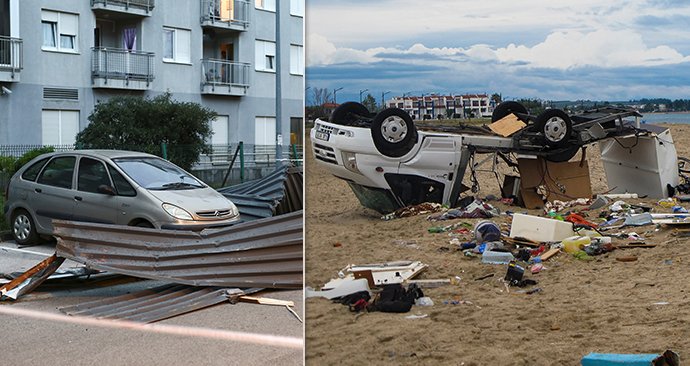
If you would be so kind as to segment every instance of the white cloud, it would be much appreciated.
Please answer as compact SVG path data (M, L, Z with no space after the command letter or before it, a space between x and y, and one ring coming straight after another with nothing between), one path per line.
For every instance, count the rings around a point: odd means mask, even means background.
M608 68L636 66L653 66L682 63L690 61L690 56L684 56L673 48L666 46L648 47L643 40L641 35L631 30L615 30L604 29L585 33L577 31L555 32L548 35L544 41L533 46L511 44L502 48L493 48L489 45L479 44L471 46L467 49L446 47L434 48L417 43L405 49L400 47L390 48L379 47L360 50L345 47L339 48L323 36L311 33L307 42L308 57L307 62L309 66L325 65L343 63L370 63L383 60L389 55L410 55L419 57L406 57L405 62L413 64L430 64L451 66L453 61L487 62L492 61L508 64L518 64L522 67L562 69L560 70L589 66ZM439 56L436 60L421 57L423 55Z
M675 50L667 46L648 47L644 42L641 35L631 30L624 30L616 31L603 29L588 33L574 31L568 32L553 32L542 42L532 47L511 45L494 51L499 61L508 63L515 62L521 62L533 67L542 67L560 69L566 69L587 66L607 67L642 66L653 66L679 63L690 60Z

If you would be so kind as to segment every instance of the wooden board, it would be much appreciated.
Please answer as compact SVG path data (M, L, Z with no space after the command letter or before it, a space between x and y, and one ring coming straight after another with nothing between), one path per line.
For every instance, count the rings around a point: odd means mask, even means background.
M547 260L555 255L560 252L560 249L556 248L555 249L551 249L541 255L540 258L542 261L546 261Z
M503 137L508 137L527 126L525 123L518 119L518 117L511 113L499 120L487 126L495 133Z

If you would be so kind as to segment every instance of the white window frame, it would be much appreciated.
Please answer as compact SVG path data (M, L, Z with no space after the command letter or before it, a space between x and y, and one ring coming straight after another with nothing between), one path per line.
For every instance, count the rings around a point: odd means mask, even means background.
M304 62L304 46L296 44L290 44L290 75L298 75L303 76L305 67Z
M255 42L255 70L257 71L275 73L276 71L276 42L257 39ZM271 63L272 68L266 67L267 63Z
M191 30L189 29L172 27L168 26L163 26L163 54L162 61L168 63L173 63L191 65ZM166 57L165 50L167 40L166 37L167 32L172 32L172 58Z
M305 11L305 0L290 0L290 12L291 16L304 17Z
M79 14L43 9L41 11L41 32L43 39L41 49L45 51L68 53L77 54L79 51ZM44 24L51 24L53 40L52 41L53 45L45 45L45 34L43 34ZM62 47L62 37L64 36L71 40L73 48ZM73 22L75 24L68 24Z
M276 12L276 0L255 0L255 8L261 10L272 12Z

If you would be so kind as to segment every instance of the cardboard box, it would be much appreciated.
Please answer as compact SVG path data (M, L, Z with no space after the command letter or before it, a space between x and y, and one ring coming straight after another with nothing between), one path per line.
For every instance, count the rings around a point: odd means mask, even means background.
M558 163L546 161L542 158L524 158L518 158L518 168L520 172L520 200L526 208L531 209L541 208L545 205L541 193L545 194L547 201L559 200L564 201L569 201L580 198L592 198L591 183L587 161L565 162Z

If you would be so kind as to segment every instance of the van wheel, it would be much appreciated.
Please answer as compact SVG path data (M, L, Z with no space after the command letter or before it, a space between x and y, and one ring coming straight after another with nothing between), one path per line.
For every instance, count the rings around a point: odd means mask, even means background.
M137 227L148 228L154 228L154 226L149 222L145 220L143 220L133 225Z
M544 140L548 146L557 147L565 146L572 135L572 122L569 116L563 111L559 109L547 109L538 116L535 125L535 129L543 134Z
M25 209L17 209L13 214L11 219L12 227L11 227L13 236L16 242L20 245L31 245L38 244L39 238L38 234L37 234L34 221L30 214Z
M499 120L512 113L516 113L527 114L528 112L526 108L520 103L515 101L507 101L503 102L496 106L493 112L491 121L495 122Z
M403 110L398 108L388 108L379 113L375 116L371 126L371 132L373 141L378 151L382 154L389 157L400 157L408 153L417 141L418 134L415 126L409 114Z
M368 118L370 113L368 109L363 105L357 102L346 102L336 107L329 118L329 122L340 125L350 126L359 120L363 118Z

